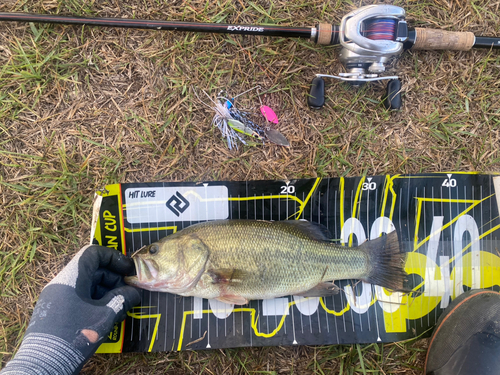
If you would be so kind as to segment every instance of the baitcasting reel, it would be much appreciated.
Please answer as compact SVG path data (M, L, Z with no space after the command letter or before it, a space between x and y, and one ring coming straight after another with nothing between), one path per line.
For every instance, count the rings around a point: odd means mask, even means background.
M343 17L339 27L326 24L317 25L317 35L316 43L324 44L341 44L340 60L347 71L336 75L317 74L312 81L308 104L311 108L318 109L324 105L325 99L325 85L324 78L332 78L344 81L355 87L359 87L367 82L388 80L386 97L383 105L388 109L399 109L401 105L401 82L397 76L380 76L386 69L385 65L392 57L399 56L403 51L403 44L408 38L408 28L405 19L405 9L391 5L371 5L356 9ZM327 39L330 33L331 40L327 43L321 39Z
M296 27L273 25L242 25L215 23L202 23L178 21L147 20L116 18L99 18L20 13L0 13L0 21L10 21L33 22L146 29L208 32L213 33L308 38L315 43L325 45L342 44L340 59L347 71L336 76L332 75L317 74L313 81L308 100L309 107L319 109L325 104L325 83L323 78L333 78L348 82L354 86L360 86L366 82L388 80L387 93L384 104L387 109L399 109L401 105L401 83L397 76L382 76L390 59L399 55L405 50L448 50L467 51L473 48L481 48L496 49L500 48L500 38L496 37L477 36L470 32L459 32L422 28L408 28L405 18L405 10L399 7L390 5L371 5L356 9L343 18L340 26L322 23L313 27Z

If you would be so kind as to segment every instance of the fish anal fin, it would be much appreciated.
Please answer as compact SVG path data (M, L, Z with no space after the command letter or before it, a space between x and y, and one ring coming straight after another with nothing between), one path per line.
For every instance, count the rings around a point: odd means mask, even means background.
M304 297L323 297L335 295L339 293L340 289L338 286L331 282L322 282L317 285L311 289L307 291L298 294L294 294L294 295Z
M207 272L212 279L212 284L237 284L242 283L247 273L248 272L238 269L209 269Z
M226 294L218 297L216 299L221 302L229 304L242 305L244 305L248 303L248 299L245 298L241 296L234 295L230 295Z

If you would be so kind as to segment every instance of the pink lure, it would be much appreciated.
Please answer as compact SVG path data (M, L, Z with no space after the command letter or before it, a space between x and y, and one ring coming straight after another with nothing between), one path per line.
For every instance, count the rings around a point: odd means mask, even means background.
M266 120L275 124L278 124L278 118L274 111L269 107L267 106L261 106L260 109L262 114L266 119Z

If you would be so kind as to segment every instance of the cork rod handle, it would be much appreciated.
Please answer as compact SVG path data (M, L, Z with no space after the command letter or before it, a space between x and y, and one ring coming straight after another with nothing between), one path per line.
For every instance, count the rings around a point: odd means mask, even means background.
M416 39L412 49L415 50L455 50L468 51L474 46L475 40L475 35L471 32L453 32L434 29L415 28L416 35Z

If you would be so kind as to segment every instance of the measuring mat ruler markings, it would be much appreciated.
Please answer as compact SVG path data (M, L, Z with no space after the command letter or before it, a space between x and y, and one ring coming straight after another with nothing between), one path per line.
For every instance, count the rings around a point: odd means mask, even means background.
M123 324L115 328L99 352L173 351L194 349L284 345L317 345L400 341L418 336L433 327L443 310L455 298L466 290L483 288L500 291L500 257L498 253L500 228L499 201L495 193L500 187L500 176L463 173L436 174L269 181L184 183L142 183L109 185L102 191L94 209L99 213L93 232L93 242L114 248L130 255L145 246L199 222L230 219L273 220L305 220L325 226L331 234L331 238L343 246L355 246L396 229L402 249L407 253L405 269L408 274L407 286L412 293L391 293L381 287L354 280L334 280L342 291L335 295L320 297L289 296L266 300L254 300L245 305L233 305L214 300L141 290L143 303L131 311Z

